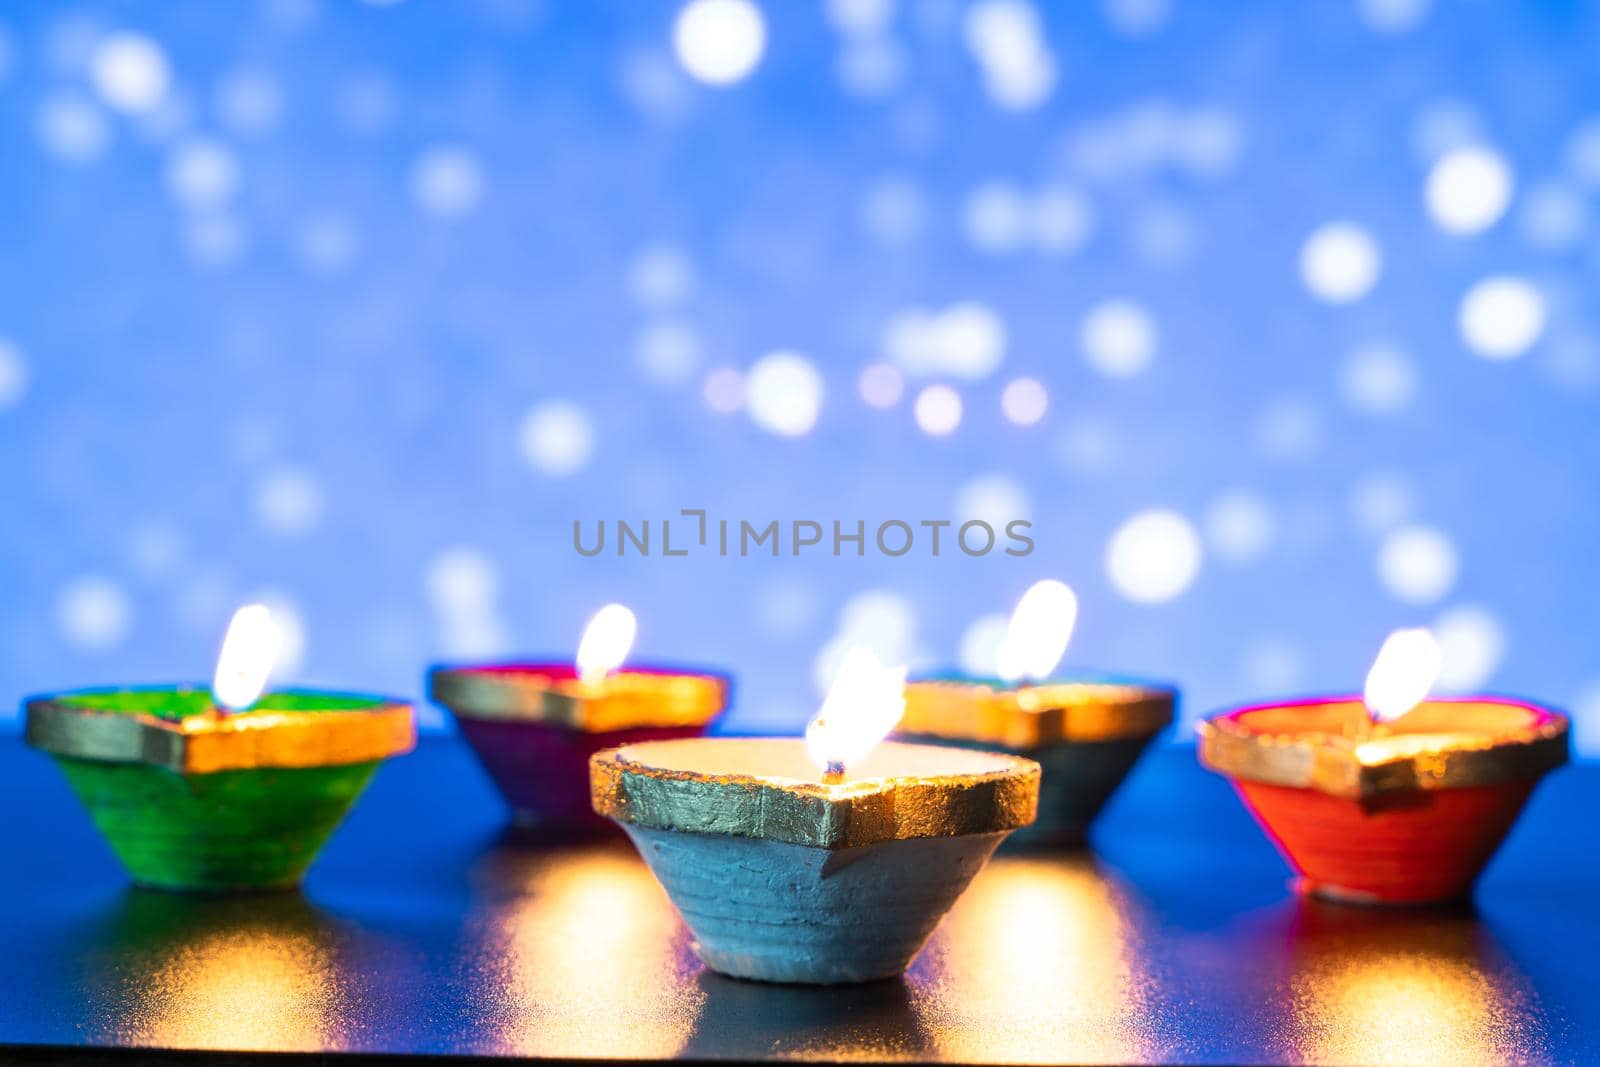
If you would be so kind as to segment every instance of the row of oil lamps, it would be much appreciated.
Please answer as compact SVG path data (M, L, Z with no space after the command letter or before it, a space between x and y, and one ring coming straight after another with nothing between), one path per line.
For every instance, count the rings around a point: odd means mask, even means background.
M1175 689L1123 680L1053 677L1076 618L1076 598L1062 582L1043 581L1021 598L999 651L997 678L944 675L909 680L863 647L850 649L804 739L700 737L728 703L728 679L716 674L622 665L635 635L634 615L619 604L601 609L585 632L574 665L524 663L436 668L430 675L430 695L449 710L519 822L566 834L622 826L678 908L706 965L725 974L772 981L847 982L899 974L1000 843L1049 848L1073 845L1155 735L1172 722ZM209 892L294 887L383 759L414 746L413 709L404 702L334 692L265 691L278 637L265 608L252 604L233 618L212 686L84 690L29 700L26 738L53 756L136 882L161 888ZM1375 905L1435 903L1465 896L1542 775L1567 761L1567 719L1535 704L1496 698L1428 699L1443 657L1426 630L1393 633L1369 673L1364 696L1253 706L1218 715L1200 726L1200 760L1227 776L1312 893Z

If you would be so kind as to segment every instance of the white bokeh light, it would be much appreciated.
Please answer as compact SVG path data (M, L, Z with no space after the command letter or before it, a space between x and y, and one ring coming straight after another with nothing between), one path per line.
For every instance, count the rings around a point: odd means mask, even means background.
M1463 298L1458 314L1458 325L1464 342L1475 353L1489 360L1508 360L1524 355L1538 340L1544 331L1547 315L1544 297L1538 288L1524 279L1507 275L1489 277L1474 285Z
M1374 343L1361 346L1347 356L1340 370L1340 390L1347 404L1354 410L1371 415L1391 415L1399 413L1411 405L1417 389L1415 368L1409 356L1397 347L1386 343Z
M820 412L824 391L822 378L810 360L797 352L779 351L764 355L752 365L745 380L745 401L751 420L758 426L779 436L803 436L814 427Z
M43 147L53 157L67 163L84 164L98 159L105 151L110 135L109 126L102 112L91 102L77 95L60 94L48 98L40 104L36 117L36 129Z
M838 55L835 66L836 74L843 89L854 96L868 100L882 99L895 93L903 83L906 66L905 52L897 42L887 38L865 38L848 41Z
M1019 251L1029 241L1031 225L1030 205L1020 190L1012 184L1001 182L990 182L977 187L967 197L963 217L964 229L968 239L977 250L993 255L1002 255Z
M1006 615L993 614L978 617L963 632L959 643L958 660L962 671L976 677L993 677L997 674L1000 648L1006 637L1010 620Z
M1038 250L1048 254L1062 256L1077 252L1087 244L1094 231L1095 215L1093 206L1084 194L1070 187L1052 186L1041 190L1033 200L1029 228L1031 237Z
M1181 514L1164 508L1139 512L1126 521L1114 533L1106 550L1105 567L1113 586L1127 599L1140 603L1158 603L1172 600L1188 589L1198 575L1202 558L1201 542L1192 524Z
M1002 532L1011 520L1028 519L1031 513L1031 504L1026 490L1016 478L1005 474L991 473L978 476L964 483L957 492L955 503L955 517L958 522L981 520L998 532Z
M179 144L169 157L166 173L166 183L170 195L184 208L197 211L212 210L222 207L234 196L240 181L240 169L236 156L224 143L208 138L196 138Z
M824 13L831 26L839 33L853 37L871 37L881 34L889 28L895 13L895 0L824 0Z
M1387 35L1399 35L1416 29L1428 17L1434 0L1358 0L1357 8L1363 22L1373 31Z
M1259 493L1244 488L1224 492L1211 501L1206 510L1203 522L1207 547L1220 561L1241 566L1253 562L1270 548L1276 533L1276 521L1268 501Z
M709 372L702 384L702 398L709 409L719 414L734 414L744 407L746 392L744 375L736 368L724 366L716 368Z
M709 85L728 86L743 80L755 69L765 49L766 29L760 10L748 0L692 0L679 11L673 31L674 50L684 69L694 78Z
M1441 691L1452 693L1480 691L1490 680L1504 658L1506 642L1504 629L1494 614L1487 609L1477 605L1463 605L1450 608L1441 614L1431 627L1443 650L1443 663L1438 682Z
M939 311L912 308L897 312L886 325L883 345L886 358L911 378L948 377L969 380L983 379L993 373L1003 361L1007 345L1007 333L1004 322L988 305L966 300Z
M146 114L154 111L162 104L170 88L171 74L166 55L156 42L143 35L124 32L108 36L95 47L91 60L90 73L92 82L106 104L115 110L131 115Z
M1057 64L1044 39L1042 21L1036 8L1025 0L979 0L967 9L962 27L964 42L981 70L984 89L991 102L1004 110L1030 110L1043 104L1053 94L1058 78Z
M875 362L864 368L858 379L858 388L863 401L872 407L881 410L894 407L903 397L905 386L904 376L898 368L889 363Z
M1046 387L1035 378L1018 378L1007 384L1001 395L1001 406L1004 417L1014 425L1026 427L1038 424L1047 412L1049 400Z
M27 391L29 379L28 364L19 346L8 338L0 337L0 411L5 411L19 405Z
M272 130L279 122L283 109L283 93L277 81L265 72L251 70L239 70L228 73L217 90L216 107L222 122L237 134L244 136L259 136Z
M460 147L437 144L423 152L413 164L410 177L411 194L415 202L424 212L442 219L458 219L471 214L478 206L483 195L485 182L482 166L474 154Z
M937 384L925 387L918 394L914 403L914 417L917 424L928 435L938 437L947 436L957 429L962 419L963 403L960 394L950 386Z
M820 650L813 663L813 678L819 693L826 693L846 653L855 645L866 645L886 664L905 664L917 659L915 624L915 614L906 598L890 590L870 589L853 596L841 609L837 631Z
M1154 358L1158 343L1158 333L1153 320L1141 305L1127 300L1113 299L1101 302L1090 309L1083 321L1080 331L1080 342L1084 355L1091 367L1101 374L1113 378L1128 378L1146 370Z
M431 606L438 612L461 614L485 613L493 610L499 590L499 573L494 561L481 549L471 546L454 546L440 551L427 562L424 574L424 588Z
M646 378L660 385L677 386L691 381L699 370L703 360L702 344L699 334L690 323L675 319L653 321L641 329L636 338L634 348L635 361Z
M1385 590L1398 601L1418 605L1435 603L1449 593L1455 583L1459 568L1458 556L1454 545L1441 531L1426 525L1414 524L1401 527L1388 534L1381 544L1378 557L1378 576Z
M71 581L57 594L55 616L60 635L73 648L84 651L103 651L120 643L126 635L132 616L132 606L121 586L110 579L95 575L85 575Z
M315 528L323 514L324 496L319 482L311 473L298 468L286 467L270 471L256 483L252 496L252 507L258 521L269 531L284 536L301 536Z
M1395 473L1379 472L1362 477L1352 488L1349 497L1349 507L1354 524L1364 533L1375 536L1385 535L1412 518L1417 508L1415 492L1408 481Z
M584 408L568 400L552 400L540 404L527 413L520 424L519 437L522 454L526 462L544 475L560 478L575 474L588 464L596 444L596 432L591 418Z
M646 309L661 310L675 307L686 301L692 293L695 285L695 271L692 263L681 249L671 245L651 245L641 249L632 256L627 269L627 285L632 298Z
M1479 233L1494 225L1504 214L1511 200L1513 184L1512 172L1504 157L1485 146L1469 146L1451 150L1435 162L1428 175L1425 187L1425 202L1430 216L1438 227L1448 233L1466 235Z
M1382 256L1377 244L1365 229L1348 222L1330 222L1314 230L1306 239L1300 252L1300 270L1302 281L1310 293L1319 300L1335 305L1352 303L1367 295L1378 281L1382 266Z

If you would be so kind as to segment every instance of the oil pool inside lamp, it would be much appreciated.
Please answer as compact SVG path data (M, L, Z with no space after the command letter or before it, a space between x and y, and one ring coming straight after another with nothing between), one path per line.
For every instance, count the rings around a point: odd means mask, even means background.
M1037 802L1039 767L1029 760L1003 754L880 742L900 715L904 668L886 668L864 647L849 652L819 715L801 739L700 739L630 744L595 755L591 766L594 809L622 825L696 937L695 950L711 970L767 982L850 983L900 974L940 920L1009 831L1033 821Z
M429 673L430 696L451 711L462 733L507 802L516 824L561 836L613 829L593 813L589 800L588 760L595 751L633 741L699 736L728 704L728 678L707 672L643 666L623 667L638 631L634 613L621 604L602 607L585 627L574 663L536 662L439 667Z
M28 744L52 754L136 883L172 889L211 891L294 887L384 759L412 749L416 735L409 704L357 694L289 690L263 695L279 640L266 608L254 605L241 609L228 629L212 689L176 686L76 691L35 698L26 703Z
M1443 661L1437 642L1425 629L1392 633L1373 664L1363 698L1326 698L1242 708L1213 718L1200 726L1200 758L1205 765L1230 777L1242 798L1300 876L1301 889L1334 899L1373 904L1418 904L1466 897L1541 777L1568 760L1568 721L1559 713L1525 702L1490 697L1428 698Z
M1082 842L1088 827L1153 738L1171 722L1177 693L1168 686L1106 677L1052 678L1074 630L1078 609L1075 593L1061 581L1044 580L1029 588L1018 602L996 654L996 678L949 673L913 680L907 689L906 713L896 736L910 741L973 747L1023 755L1040 763L1043 769L1038 821L1010 839L1019 846L1055 846Z

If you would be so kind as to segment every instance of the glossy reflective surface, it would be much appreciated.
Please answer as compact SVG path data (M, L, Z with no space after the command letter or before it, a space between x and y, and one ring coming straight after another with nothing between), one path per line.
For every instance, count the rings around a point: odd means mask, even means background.
M660 889L624 841L563 845L506 836L495 796L462 748L439 739L384 767L299 894L206 899L131 890L47 759L0 740L4 926L0 946L0 1042L271 1050L339 1049L625 1058L763 1058L996 1062L1216 1062L1439 1063L1600 1060L1600 1018L1592 976L1600 944L1600 858L1571 839L1592 831L1576 814L1600 807L1600 771L1584 768L1551 776L1486 878L1476 912L1381 912L1302 902L1286 892L1286 870L1221 780L1198 771L1188 750L1152 752L1097 827L1098 851L1054 856L1002 855L972 884L903 980L834 989L766 986L720 978L703 970Z

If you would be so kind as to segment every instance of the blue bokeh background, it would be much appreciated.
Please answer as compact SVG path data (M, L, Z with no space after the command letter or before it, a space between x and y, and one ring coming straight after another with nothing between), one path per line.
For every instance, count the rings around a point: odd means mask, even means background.
M1533 695L1578 712L1580 747L1600 755L1600 373L1594 288L1600 184L1600 10L1589 5L1403 0L1288 5L1140 0L1053 6L1009 0L760 1L765 47L745 78L708 85L674 46L678 3L199 1L162 4L20 2L0 19L0 717L27 692L78 685L206 677L231 608L264 597L297 635L285 679L416 694L430 660L571 650L589 613L616 598L640 614L639 658L722 665L740 677L734 729L796 729L816 704L820 656L844 637L869 639L924 668L982 659L975 627L1045 575L1069 581L1082 601L1069 663L1180 681L1189 719L1222 704L1285 692L1356 688L1384 633L1403 624L1439 627L1453 684ZM665 518L688 506L738 520L1029 517L1038 548L1030 557L580 558L571 547L572 520ZM920 390L941 384L962 397L960 426L936 437L913 414ZM1152 508L1182 516L1121 557L1107 558L1119 527ZM1466 172L1436 169L1455 152L1513 179L1508 202ZM749 372L781 350L799 355L799 394ZM1160 571L1178 575L1158 603L1128 595ZM1201 548L1192 580L1183 572L1187 531ZM774 413L809 427L796 437L771 431ZM822 385L813 415L804 368Z

